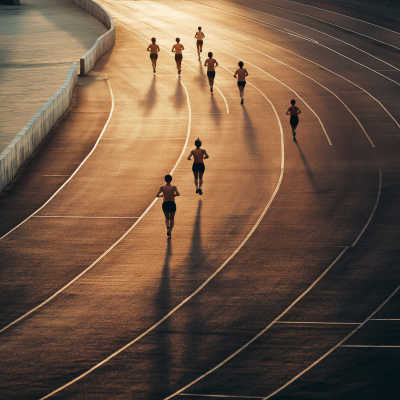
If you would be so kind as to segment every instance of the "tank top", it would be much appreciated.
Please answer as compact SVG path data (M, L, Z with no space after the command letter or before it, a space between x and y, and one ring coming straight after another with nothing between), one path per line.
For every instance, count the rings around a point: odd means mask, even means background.
M163 191L163 202L170 201L174 201L175 195L174 197L174 192L175 186L171 185L165 185L162 187Z
M203 156L203 150L201 148L197 148L193 150L192 149L192 153L194 157L194 163L204 163Z

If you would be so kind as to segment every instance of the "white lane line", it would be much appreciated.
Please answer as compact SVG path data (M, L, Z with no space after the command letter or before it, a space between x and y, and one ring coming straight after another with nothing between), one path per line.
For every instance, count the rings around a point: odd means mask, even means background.
M375 205L371 214L366 224L363 229L360 233L359 235L351 246L351 247L355 247L355 246L368 226L370 223L373 217L378 206L381 194L382 186L382 173L383 172L379 171L379 183L378 194Z
M400 345L340 345L339 347L357 348L400 348Z
M259 53L284 65L311 80L337 98L349 112L357 122L364 134L370 143L372 147L376 147L375 146L365 129L359 120L356 116L344 102L341 98L329 89L308 75L298 70L290 65L283 62L269 55L258 50L245 45L230 38L214 33L214 35L233 42L247 48L251 50ZM319 121L324 131L326 137L330 145L332 144L323 124L319 117L304 100L301 96L288 86L273 76L257 66L247 61L245 61L249 64L253 66L266 74L267 74L280 83L285 86L299 97L314 114ZM214 45L209 45L227 54L233 55L224 50L219 48ZM189 25L182 21L182 24ZM177 19L170 17L168 18L177 20ZM163 22L153 17L150 17L157 20ZM191 1L183 0L189 2ZM184 32L185 33L189 35L188 33Z
M359 21L379 28L400 35L400 33L392 30L388 28L378 25L359 19L343 14L332 11L314 6L309 5L307 4L299 3L295 1L289 0L284 0L286 1L298 4L309 7L314 8L338 15L343 16L347 18ZM256 2L260 4L269 5L268 4L258 2ZM349 30L346 28L342 28L347 30ZM287 11L294 12L290 10L289 10ZM310 18L316 18L314 17L310 16L312 17ZM301 14L304 15L306 14Z
M275 189L271 197L256 223L245 238L237 248L214 273L207 278L192 294L187 297L173 309L161 319L136 338L87 371L63 386L54 391L41 399L43 400L71 385L92 372L131 346L152 331L161 324L197 294L229 263L247 242L261 222L277 194L279 190L283 177L284 167L284 139L282 126L277 112L272 102L263 94L271 106L276 117L279 127L281 139L281 162L279 179Z
M140 217L100 217L82 216L61 216L63 215L57 216L58 215L54 216L47 215L41 216L36 215L32 217L35 218L65 218L84 219L136 219Z
M250 345L267 331L271 327L276 323L292 308L314 288L318 282L322 280L322 279L332 268L340 259L343 255L350 247L345 247L332 263L328 267L308 288L277 317L271 322L260 332L236 351L213 368L208 371L184 387L168 397L163 400L168 400L178 395L213 372L218 369L225 364ZM357 326L356 330L352 331L354 332L362 326L366 321L363 322L363 323Z
M231 28L216 24L213 24L224 28L230 30L243 34L261 41L269 44L292 54L313 64L335 75L348 82L354 86L361 90L365 93L381 106L381 108L385 111L398 127L400 130L400 125L399 123L388 110L384 107L382 103L366 90L354 82L335 72L329 69L324 66L302 56L292 51L282 47L273 43L239 30ZM241 17L245 19L253 20L238 13L233 13L229 11L224 12L231 13ZM255 11L254 9L242 6L238 6L240 7ZM214 9L213 7L201 5L204 7ZM188 14L180 12L183 14L195 18ZM372 54L366 53L368 54L375 58ZM183 1L190 2L192 1L184 0ZM364 51L358 48L357 48L359 51ZM387 63L385 61L381 60L383 63ZM228 41L232 39L227 38ZM198 4L196 3L193 2L193 4ZM263 13L269 15L271 14ZM277 60L275 61L282 62ZM196 0L200 2L200 0ZM220 8L224 10L226 9ZM172 17L169 18L173 19Z
M112 116L114 108L114 99L113 92L111 87L110 80L107 80L112 100L112 104L109 116L95 144L92 149L82 162L81 162L77 168L70 176L50 198L38 209L19 224L12 229L0 238L0 240L4 239L7 236L12 232L22 225L27 221L33 216L41 210L61 191L70 181L76 174L92 154L96 148L107 127L110 120ZM7 327L0 331L1 333ZM13 323L7 326L11 326L14 322Z
M331 141L321 120L317 114L299 94L287 85L282 82L272 75L255 65L247 61L246 62L250 65L252 65L278 82L287 88L297 96L309 109L315 116L318 120L323 130L329 145L332 145ZM232 41L250 49L258 52L272 59L272 57L251 48L233 40L214 33L214 35L219 36ZM160 20L148 14L146 14L142 11L138 10L137 11L142 13L157 21L164 23L166 25L173 26ZM236 56L224 50L219 48L214 45L209 45L233 57L237 58ZM157 32L161 33L154 28L147 24L141 21L134 20L148 26ZM305 76L314 81L313 79L304 74L292 67L288 66L289 67ZM189 34L181 30L174 27L176 29L189 36ZM276 60L284 65L287 65L280 61ZM325 87L315 81L316 83L325 88ZM228 69L219 64L224 68L230 72ZM133 9L131 6L125 5L130 8ZM121 13L125 15L122 11L118 10ZM182 21L179 22L188 25ZM374 147L373 143L371 142L372 146ZM175 18L169 17L171 19ZM359 121L357 120L359 123L361 125ZM364 129L365 135L366 133ZM165 34L162 35L166 36Z
M340 346L348 339L368 322L387 302L397 293L400 288L399 285L392 294L361 324L358 326L348 335L342 340L316 361L293 378L284 385L263 399L266 400L278 393L289 385L324 359Z
M310 324L329 325L360 325L361 323L340 322L304 322L286 321L278 321L275 323L280 324Z
M226 106L227 114L229 114L229 109L227 101L221 90L216 86L214 84L214 88L216 88L219 92L223 98Z
M71 175L44 175L42 176L53 177L68 177Z
M88 267L73 279L51 296L34 308L29 311L6 326L4 328L0 329L0 333L6 330L29 315L42 307L56 297L80 278L90 270L123 240L139 223L156 202L159 198L155 198L149 206L131 227L112 245L100 256ZM191 110L188 92L185 85L180 81L185 91L187 96L188 112L188 127L186 140L181 153L178 159L170 173L172 175L176 168L182 158L187 146L190 134L191 128ZM110 114L110 119L112 114ZM105 127L102 133L103 134ZM109 83L109 79L107 82ZM100 136L98 140L100 140Z
M400 321L400 319L372 319L370 320L377 321Z
M238 7L270 16L288 22L301 26L319 33L330 38L334 39L351 47L395 69L396 70L400 71L397 67L362 49L357 47L354 45L336 37L314 28L308 25L303 24L280 17L264 12L253 9L249 7L242 6L237 4ZM212 7L208 5L206 6L202 6L214 9L221 10L226 13L231 14L256 23L279 31L284 33L293 35L298 36L295 32L281 26L269 23L265 21L233 11L220 7L213 5ZM339 53L315 40L309 39L310 41L322 46L331 51L333 51L342 56L345 57L342 53ZM357 63L362 66L369 69L374 72L376 71L350 58L346 57L353 62ZM394 81L385 75L381 75L384 77L398 84L398 82ZM201 3L209 4L209 3L199 0L195 0ZM191 2L188 0L182 0L184 1ZM301 38L305 38L300 36L299 36ZM224 2L226 1L220 0Z
M186 396L203 397L222 398L244 399L261 399L264 397L254 396L243 396L225 395L214 395L196 394L190 394L186 393L184 394L180 394L180 396Z

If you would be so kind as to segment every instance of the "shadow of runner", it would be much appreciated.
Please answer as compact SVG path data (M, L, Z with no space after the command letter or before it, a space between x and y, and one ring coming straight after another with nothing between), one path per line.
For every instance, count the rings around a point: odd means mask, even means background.
M144 113L144 115L148 115L152 112L154 107L157 102L156 78L156 77L157 76L153 75L153 79L150 86L145 95L145 99L141 101L141 105L145 108Z
M250 153L253 157L257 157L259 151L259 147L255 139L256 137L254 128L248 113L245 107L242 108L243 112L244 119L243 128L243 133L246 139L246 142L248 146Z
M170 99L173 103L176 109L177 108L181 108L181 107L186 105L187 104L184 92L182 86L182 84L180 82L180 78L177 79L175 94L171 95L170 98Z
M151 360L152 364L150 368L150 374L157 380L150 385L150 389L145 397L149 399L160 398L160 392L170 393L170 378L172 366L171 360L173 356L171 348L170 321L170 317L163 322L161 328L161 332L158 332L158 336L156 344L148 356L148 360ZM172 253L172 244L171 237L167 238L167 247L161 275L161 281L155 302L156 312L156 320L161 320L171 308L170 264Z
M306 172L308 177L316 192L321 193L325 191L320 187L316 181L311 169L303 153L297 140L293 140L296 145L303 163L306 169Z

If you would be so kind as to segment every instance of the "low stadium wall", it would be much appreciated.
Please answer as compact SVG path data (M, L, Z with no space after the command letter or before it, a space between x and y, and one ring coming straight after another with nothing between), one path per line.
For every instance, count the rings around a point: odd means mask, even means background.
M112 48L115 43L115 30L113 18L111 16L102 6L92 0L67 0L78 6L93 16L106 26L109 30L97 39L95 43L89 51L80 58L80 75L85 75L93 68L99 57Z
M26 160L31 156L41 142L51 130L59 119L68 108L72 100L74 88L77 82L78 70L77 62L74 62L71 67L63 85L47 103L43 105L28 123L11 142L0 155L0 192L2 192L10 183ZM86 75L93 67L102 54L111 49L115 42L115 32L114 23L112 17L103 7L91 0L68 0L86 11L105 25L109 30L97 39L95 43L92 47L80 60L80 75Z
M15 176L20 168L33 153L41 142L50 131L58 120L68 108L71 102L75 85L76 85L78 72L77 62L74 62L71 67L64 83L51 99L39 109L39 110L0 155L0 192L7 186Z

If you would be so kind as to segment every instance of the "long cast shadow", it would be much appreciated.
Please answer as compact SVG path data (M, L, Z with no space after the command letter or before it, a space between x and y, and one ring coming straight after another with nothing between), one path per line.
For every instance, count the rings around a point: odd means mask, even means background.
M182 84L180 83L180 79L177 79L175 94L171 95L170 98L176 108L182 108L186 103L185 95L183 91Z
M149 371L155 382L150 385L150 389L146 398L153 399L160 398L160 393L170 393L170 378L172 366L171 360L173 356L171 348L171 338L169 334L170 326L170 318L162 323L162 332L157 332L157 339L156 344L153 349L149 349L152 356L147 359L151 363ZM172 253L172 242L170 236L167 240L167 247L161 275L161 280L158 292L155 300L156 316L157 321L163 318L168 311L172 308L171 299L170 274L170 264Z
M141 101L141 105L145 108L144 115L149 115L152 111L154 107L157 102L156 78L156 76L154 75L150 86L145 95L145 99Z
M252 123L249 115L245 107L243 107L244 124L243 128L243 132L246 140L245 141L248 146L251 155L255 156L258 154L259 150L256 139L256 135L254 127Z
M294 141L298 150L303 163L306 169L306 172L309 179L314 188L315 191L319 193L323 193L324 191L319 185L316 180L310 166L309 165L306 158L303 153L299 144L296 139Z

